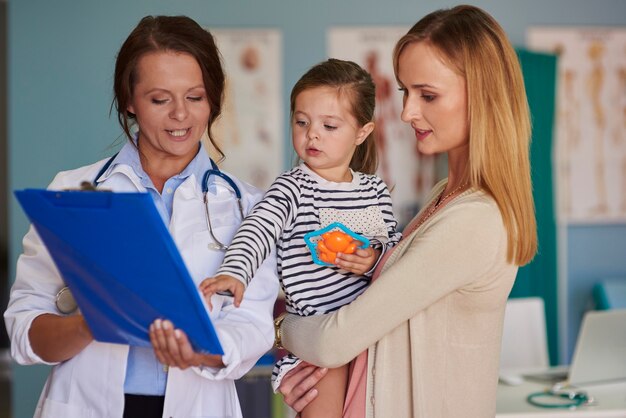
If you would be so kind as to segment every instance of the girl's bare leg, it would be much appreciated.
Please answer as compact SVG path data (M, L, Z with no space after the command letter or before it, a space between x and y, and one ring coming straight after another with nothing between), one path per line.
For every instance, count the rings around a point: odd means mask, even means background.
M300 418L340 418L342 417L348 381L348 375L349 365L345 365L338 368L329 369L325 377L314 386L318 390L318 395L311 403L306 406L300 414Z

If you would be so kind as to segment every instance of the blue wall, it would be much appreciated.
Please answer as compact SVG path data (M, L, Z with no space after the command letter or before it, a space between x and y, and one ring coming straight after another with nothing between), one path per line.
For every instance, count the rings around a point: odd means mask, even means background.
M571 358L577 335L578 328L585 311L593 307L592 289L595 283L604 279L621 279L626 280L626 227L622 225L603 225L589 226L580 225L568 227L567 231L568 236L567 261L568 280L564 289L568 300L567 313L567 335L563 336L567 339L567 359Z
M75 167L103 158L111 153L109 147L120 134L114 118L109 117L114 57L122 41L141 17L147 14L187 14L206 27L273 27L283 31L284 75L284 98L285 108L291 86L309 66L325 58L325 30L333 25L364 25L411 24L423 15L435 9L455 5L449 1L381 0L318 0L314 1L254 0L213 1L209 0L110 0L106 1L34 0L9 0L9 144L9 190L27 187L45 187L57 171ZM472 3L484 8L500 21L515 45L523 45L526 28L531 25L626 25L626 3L622 0L525 0L481 0ZM568 228L566 264L568 288L573 292L579 282L594 280L608 274L626 276L626 226L604 227L603 226ZM14 371L14 418L31 417L47 368L15 366ZM11 278L14 274L14 262L21 249L20 241L27 228L27 222L14 199L10 196L9 219ZM575 336L579 318L575 316L568 324L566 335ZM569 312L578 312L582 298L571 295L574 306Z

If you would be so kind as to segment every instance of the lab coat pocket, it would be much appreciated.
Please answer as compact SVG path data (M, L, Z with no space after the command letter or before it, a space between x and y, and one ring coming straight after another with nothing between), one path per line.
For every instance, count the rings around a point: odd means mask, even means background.
M208 231L202 231L192 234L192 247L190 253L190 261L188 267L193 278L198 286L205 278L213 276L219 267L224 257L224 251L213 249L211 244L213 241Z
M91 409L65 403L48 398L44 400L41 410L41 418L57 418L61 417L68 418L93 418L93 412Z
M215 228L226 226L236 226L240 224L242 220L239 211L237 201L231 197L222 200L214 199L209 199L208 207L212 226Z
M204 278L213 276L221 264L225 254L225 251L215 247L215 241L209 230L205 230L194 233L192 237L192 242L191 259L189 264L189 268L194 279L199 284ZM239 225L235 224L218 226L214 225L213 230L213 234L222 244L229 245Z

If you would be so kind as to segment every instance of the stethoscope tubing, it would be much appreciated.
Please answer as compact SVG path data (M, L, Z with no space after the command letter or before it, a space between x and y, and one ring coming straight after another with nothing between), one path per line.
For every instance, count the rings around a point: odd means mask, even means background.
M209 249L222 251L226 251L229 246L221 242L214 234L209 210L208 193L208 187L210 176L216 176L224 180L231 188L235 195L240 216L243 220L243 207L241 201L241 192L239 188L232 178L220 170L212 159L210 159L212 168L205 171L202 181L202 189L206 223L213 242L209 245Z
M205 212L206 223L213 242L209 246L210 250L224 251L228 249L228 246L219 240L214 233L210 215L208 197L209 181L211 176L215 176L220 178L225 181L232 190L235 195L240 216L243 219L242 195L240 189L232 178L228 175L220 170L215 162L210 158L211 168L205 171L201 183L201 188L203 195L203 201ZM92 182L95 189L98 185L98 180L108 169L117 155L116 152L104 165L99 171Z

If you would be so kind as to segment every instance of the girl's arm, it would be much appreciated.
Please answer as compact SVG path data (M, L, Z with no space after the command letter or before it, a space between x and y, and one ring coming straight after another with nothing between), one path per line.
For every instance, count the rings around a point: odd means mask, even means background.
M439 216L433 219L420 237L401 245L409 245L404 254L377 279L359 298L335 312L326 315L303 317L288 315L282 323L282 343L284 347L304 360L322 367L336 367L346 363L398 326L444 296L483 277L494 263L501 247L506 245L506 238L500 214L494 201L482 199L444 208Z
M237 231L227 251L222 264L214 276L225 275L236 278L246 285L248 284L262 263L275 248L285 226L293 221L294 211L296 210L299 191L297 184L289 177L283 175L277 178L268 190L262 200L258 202L250 214L248 214Z

